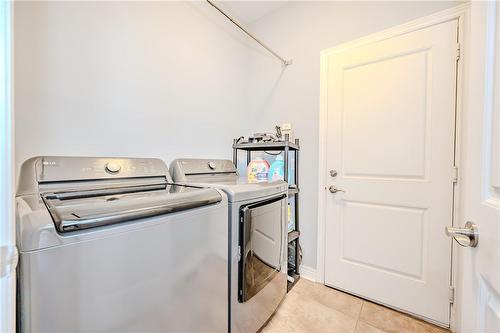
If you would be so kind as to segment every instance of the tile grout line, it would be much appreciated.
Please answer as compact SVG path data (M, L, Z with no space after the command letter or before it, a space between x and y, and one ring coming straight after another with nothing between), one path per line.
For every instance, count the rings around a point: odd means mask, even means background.
M359 322L361 315L361 313L363 309L364 305L366 301L362 300L362 304L358 313L357 319Z
M357 320L354 327L353 333L356 333L359 321L360 320Z
M365 301L363 300L362 299L362 303L356 319L356 323L354 329L354 333L356 333L357 328L359 323L361 314Z

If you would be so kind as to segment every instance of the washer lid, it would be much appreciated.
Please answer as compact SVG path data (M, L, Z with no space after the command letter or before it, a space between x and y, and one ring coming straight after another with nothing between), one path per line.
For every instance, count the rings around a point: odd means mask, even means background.
M214 189L203 189L172 185L156 185L154 186L142 186L138 188L130 187L120 188L47 193L42 194L42 198L51 215L56 227L59 232L66 232L125 222L138 219L167 214L208 205L222 201L221 195Z
M231 180L223 181L218 180L199 182L190 182L186 184L207 187L219 188L227 194L229 202L236 202L259 199L279 194L283 194L287 192L288 184L282 180L270 182L249 183L244 177Z
M230 202L234 202L258 199L274 195L286 193L288 186L285 181L281 181L250 183L244 178L239 177L235 166L230 160L212 159L175 159L170 166L170 171L174 182L179 183L218 188L224 191L227 195Z

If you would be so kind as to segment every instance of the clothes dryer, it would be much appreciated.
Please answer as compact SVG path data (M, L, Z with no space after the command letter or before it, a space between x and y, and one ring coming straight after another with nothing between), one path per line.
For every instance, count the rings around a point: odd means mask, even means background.
M229 260L230 331L240 333L255 333L267 322L287 293L287 240L286 217L288 184L283 181L250 183L239 177L236 168L230 160L186 159L178 159L171 162L170 169L174 182L179 183L220 189L227 194L229 203L229 212L228 231L230 236L229 251Z

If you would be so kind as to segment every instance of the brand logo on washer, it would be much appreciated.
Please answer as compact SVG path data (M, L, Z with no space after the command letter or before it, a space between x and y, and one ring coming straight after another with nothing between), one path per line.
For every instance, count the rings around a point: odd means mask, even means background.
M46 166L55 166L57 163L54 161L43 161L43 165Z

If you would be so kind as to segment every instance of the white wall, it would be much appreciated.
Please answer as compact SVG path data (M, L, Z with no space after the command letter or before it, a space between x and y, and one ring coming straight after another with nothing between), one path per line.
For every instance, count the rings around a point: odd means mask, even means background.
M251 29L282 55L293 58L293 64L285 69L270 61L270 55L258 48L252 48L252 73L249 91L252 112L259 121L260 127L270 128L273 123L291 122L295 133L301 140L301 215L302 244L304 255L303 264L311 268L316 268L317 231L318 145L320 51L357 38L457 5L457 2L427 2L298 2L285 6L252 24Z
M150 156L162 158L168 162L177 157L209 157L230 158L232 138L264 130L272 130L275 123L291 122L302 143L301 162L301 222L304 265L316 267L318 154L319 75L319 55L321 50L453 6L454 2L316 2L292 2L253 23L250 28L280 54L293 58L294 64L285 69L263 49L245 37L215 10L203 2L15 2L15 74L16 166L33 155L95 155Z
M248 40L224 18L205 2L192 3L186 2L15 2L15 73L16 161L17 167L26 159L35 155L63 155L160 157L168 162L177 157L207 157L232 158L232 139L253 131L253 118L246 115L244 92L248 53L245 44Z

